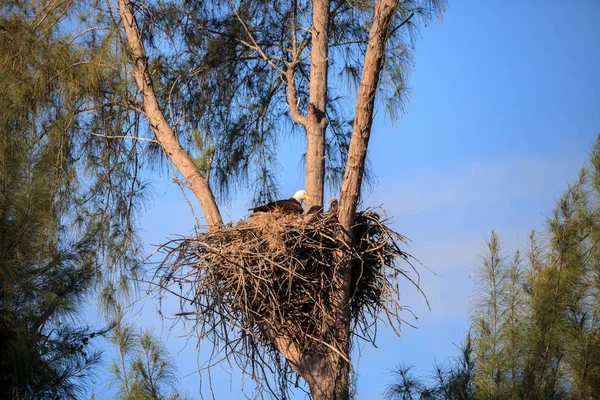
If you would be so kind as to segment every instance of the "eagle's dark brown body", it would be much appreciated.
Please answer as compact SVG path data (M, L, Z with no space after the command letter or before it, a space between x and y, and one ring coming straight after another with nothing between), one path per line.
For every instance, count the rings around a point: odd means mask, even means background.
M288 214L302 214L304 211L301 204L294 197L289 199L275 201L258 207L249 209L250 211L257 212L271 212L276 210L283 213Z

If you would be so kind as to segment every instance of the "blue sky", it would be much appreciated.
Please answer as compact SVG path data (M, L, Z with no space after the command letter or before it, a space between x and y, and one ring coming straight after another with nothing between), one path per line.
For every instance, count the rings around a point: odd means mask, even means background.
M433 363L455 355L468 327L467 312L472 291L469 275L478 264L478 254L493 227L509 253L525 244L529 229L544 230L544 217L550 213L555 199L583 166L600 128L600 2L592 0L558 1L478 1L450 1L445 18L423 29L417 44L414 70L410 79L411 99L401 120L393 126L381 110L375 122L369 155L379 181L366 198L365 205L382 205L393 219L395 229L413 239L409 251L438 274L422 271L422 286L430 300L432 311L408 284L401 301L419 314L418 330L405 326L400 339L382 325L377 348L366 346L354 358L358 367L358 399L377 399L390 379L388 372L401 362L413 364L425 375ZM143 236L148 248L170 235L191 233L194 224L191 214L178 188L163 179L154 183L154 194L141 221ZM172 329L157 316L154 300L146 298L142 312L134 317L141 326L153 327L176 357L183 385L190 395L200 398L196 342L183 339L180 327ZM289 138L281 160L281 191L286 197L303 186L304 173L298 159L303 141ZM242 382L238 372L225 366L212 369L213 387L217 399L239 399ZM244 216L252 195L243 192L222 211L234 220ZM100 374L97 388L107 388ZM202 351L209 350L209 343L201 343ZM247 390L253 386L248 378L245 383Z

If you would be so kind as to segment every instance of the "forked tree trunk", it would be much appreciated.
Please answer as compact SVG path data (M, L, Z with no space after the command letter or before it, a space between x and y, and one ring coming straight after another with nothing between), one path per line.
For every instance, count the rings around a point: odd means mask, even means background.
M399 0L379 0L375 5L373 23L369 33L369 40L357 99L354 128L349 148L345 172L340 195L340 204L338 210L338 218L346 234L346 242L352 243L352 227L360 192L373 117L377 88L383 65L385 48L394 14ZM314 399L333 400L345 400L349 399L350 347L350 332L349 297L351 273L351 260L346 260L345 265L334 278L332 321L331 333L335 333L341 354L332 352L317 361L310 377L303 375L310 387Z
M340 197L340 207L338 211L338 218L346 234L346 239L350 244L352 236L351 232L361 187L373 116L376 94L383 63L383 58L392 20L398 4L398 0L379 0L375 5L373 24L369 33L369 38L356 106L356 115ZM300 354L296 351L290 351L291 345L281 342L275 344L292 366L305 380L310 388L311 396L314 400L348 400L350 395L350 318L348 305L351 273L350 259L345 262L346 267L341 269L334 278L332 318L328 331L336 338L337 348L325 354ZM313 49L311 53L311 79L310 83L311 101L309 108L307 132L307 190L314 199L311 204L322 204L324 169L324 145L326 122L324 111L326 100L327 52L326 43L316 43L320 39L327 39L323 36L319 37L319 19L329 13L329 2L314 2L313 21ZM321 7L326 4L326 10ZM318 99L324 103L317 103Z
M311 39L312 43L310 59L311 61L309 94L310 100L308 110L306 130L307 137L306 160L306 190L311 198L307 202L307 209L315 205L323 206L323 199L325 168L325 135L328 122L326 118L328 60L330 0L313 0L313 18Z
M160 108L154 91L153 84L148 68L147 58L138 25L134 15L133 4L128 0L117 0L121 18L131 53L134 78L141 94L144 113L150 125L156 140L166 154L186 180L188 185L198 200L200 204L210 229L215 229L222 225L222 219L215 198L207 180L198 169L193 161L180 143L175 133L166 120Z

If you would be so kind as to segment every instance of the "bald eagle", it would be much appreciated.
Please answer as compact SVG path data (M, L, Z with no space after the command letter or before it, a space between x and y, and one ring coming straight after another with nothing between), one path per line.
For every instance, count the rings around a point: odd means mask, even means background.
M333 196L330 200L330 204L327 214L337 214L339 205L338 200L334 197Z
M306 215L317 214L319 214L323 212L323 207L318 205L313 205L306 213Z
M335 197L331 197L333 198L330 198L330 203L329 208L326 214L337 214L338 202L338 201ZM323 206L315 205L314 204L306 213L306 215L317 214L322 214L323 212Z
M277 210L285 214L302 214L304 210L303 211L302 205L303 201L309 199L309 195L303 190L298 190L291 199L279 200L257 207L249 209L249 211L258 212L269 212Z

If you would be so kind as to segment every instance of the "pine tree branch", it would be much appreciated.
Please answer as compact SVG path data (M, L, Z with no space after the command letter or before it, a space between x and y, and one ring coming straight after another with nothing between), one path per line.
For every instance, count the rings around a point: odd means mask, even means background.
M272 56L270 57L266 55L266 54L258 44L253 35L239 14L237 9L234 4L232 0L230 0L230 5L236 16L238 20L242 26L245 32L251 41L253 45L245 44L248 46L258 52L267 63L277 71L282 74L285 74L285 71L280 67L273 63L272 59L276 58Z
M287 87L288 108L292 117L295 122L305 126L307 125L307 117L300 112L298 105L298 100L295 85L295 72L296 64L292 62L287 68L285 75L285 79Z
M144 111L153 132L157 140L166 154L186 180L200 203L210 229L215 229L223 224L221 216L208 180L202 175L189 155L182 147L175 133L166 120L157 100L152 81L148 68L148 62L140 31L135 18L133 4L127 0L117 0L120 14L127 40L130 48L132 59L133 75L141 94Z

